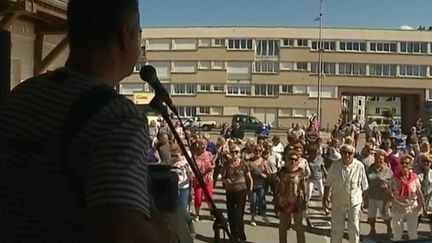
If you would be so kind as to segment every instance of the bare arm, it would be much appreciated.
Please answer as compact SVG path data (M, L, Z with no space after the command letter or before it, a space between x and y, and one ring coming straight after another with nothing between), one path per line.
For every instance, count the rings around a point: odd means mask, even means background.
M253 180L250 172L248 172L247 174L246 172L246 176L245 180L246 178L246 183L249 191L252 191L253 184Z

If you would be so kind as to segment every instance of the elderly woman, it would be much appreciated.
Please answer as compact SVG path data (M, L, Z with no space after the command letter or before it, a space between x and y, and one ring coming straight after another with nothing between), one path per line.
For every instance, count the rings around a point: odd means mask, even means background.
M421 173L422 169L421 159L422 155L426 155L430 154L430 145L428 141L424 141L419 144L419 149L414 158L413 169L417 174Z
M432 155L424 153L425 154L421 154L420 158L421 164L418 176L421 184L421 189L425 199L425 206L427 213L427 215L422 215L428 217L430 230L432 233L432 172L431 168L432 164Z
M364 147L361 152L361 160L365 166L365 168L367 171L374 162L374 157L375 159L374 152L374 145L371 143L366 143Z
M266 209L265 188L267 180L269 173L267 162L262 156L263 148L261 145L256 145L253 150L253 156L249 162L250 171L252 176L253 182L253 188L250 197L251 222L251 226L256 226L256 216L257 214L264 217L264 221L267 221L266 214Z
M184 218L189 228L192 237L195 238L195 230L192 218L188 210L189 201L190 193L190 180L192 177L192 172L190 167L188 163L182 153L180 148L178 144L172 143L170 145L170 151L173 169L173 171L177 173L178 177L178 188L177 209Z
M388 208L384 204L385 195L388 193L388 184L392 176L392 172L385 161L385 151L381 150L377 150L374 155L374 162L367 170L367 174L369 186L368 190L365 192L365 196L364 207L368 209L368 222L370 225L370 235L375 235L376 233L375 224L377 216L377 212L379 211L380 215L383 219L387 227L387 233L391 234L390 220L387 213L381 210Z
M202 139L198 139L196 143L196 148L193 154L195 158L199 171L204 180L206 189L212 197L213 191L213 170L214 166L213 161L213 157L210 152L206 151L206 142ZM199 221L200 211L201 206L204 193L202 189L196 180L194 180L193 193L194 191L194 203L196 216L195 220Z
M302 223L302 213L306 208L306 180L307 176L300 164L300 154L293 150L284 154L284 159L287 163L283 166L278 174L278 179L274 201L275 205L275 209L278 213L280 221L279 228L279 243L287 243L287 231L291 223L292 217L294 217L294 229L296 230L297 242L300 243L305 243L304 227Z
M418 176L412 171L413 159L410 155L406 154L400 157L401 168L398 173L393 174L389 184L392 200L391 212L392 216L393 240L397 241L402 239L402 235L404 226L404 220L407 224L409 239L418 239L418 231L417 227L418 223L418 216L421 208L425 211L423 195L421 191L421 185Z
M240 241L246 241L246 237L244 229L244 214L247 194L252 190L252 185L253 183L248 164L240 158L240 148L236 145L231 145L229 148L229 153L227 156L227 162L223 168L221 173L222 177L222 180L226 190L226 199L228 219L231 233L234 238Z

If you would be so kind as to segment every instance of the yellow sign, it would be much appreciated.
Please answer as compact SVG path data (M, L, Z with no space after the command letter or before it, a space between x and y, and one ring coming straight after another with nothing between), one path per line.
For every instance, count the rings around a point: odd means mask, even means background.
M151 100L152 100L155 95L154 93L148 92L134 92L133 97L133 102L138 105L142 105L149 104Z

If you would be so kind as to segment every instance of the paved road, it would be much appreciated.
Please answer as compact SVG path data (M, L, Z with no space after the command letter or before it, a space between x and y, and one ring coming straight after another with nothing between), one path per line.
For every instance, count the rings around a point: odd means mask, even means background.
M259 243L278 243L278 228L279 220L276 218L271 205L271 196L267 196L268 207L270 223L265 225L259 216L258 219L257 226L254 227L250 226L250 215L248 211L248 204L246 208L245 220L246 224L246 234L248 238L248 242ZM314 199L311 205L311 208L309 212L314 228L308 228L306 234L306 243L329 243L330 216L325 216L323 212L320 209L320 203L318 199ZM213 242L213 235L212 227L213 223L208 216L209 212L206 205L201 211L202 216L200 221L195 223L197 234L195 242ZM225 196L224 191L219 184L217 188L215 189L214 198L217 205L222 211L226 218ZM361 233L364 239L369 231L369 227L367 223L367 215L363 213L361 219ZM425 233L429 230L429 226L424 223L420 223L420 231L423 237L427 237ZM288 242L295 242L296 237L294 231L290 230L288 233ZM381 223L377 223L377 233L385 233L385 226ZM344 239L344 243L348 243L348 241ZM380 238L384 238L383 234ZM379 241L383 243L387 241Z

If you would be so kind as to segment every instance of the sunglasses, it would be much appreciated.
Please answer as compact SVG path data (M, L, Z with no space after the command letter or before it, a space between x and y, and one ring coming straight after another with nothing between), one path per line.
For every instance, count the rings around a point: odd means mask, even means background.
M230 153L236 153L237 154L241 152L238 150L233 150L235 151L230 151Z

